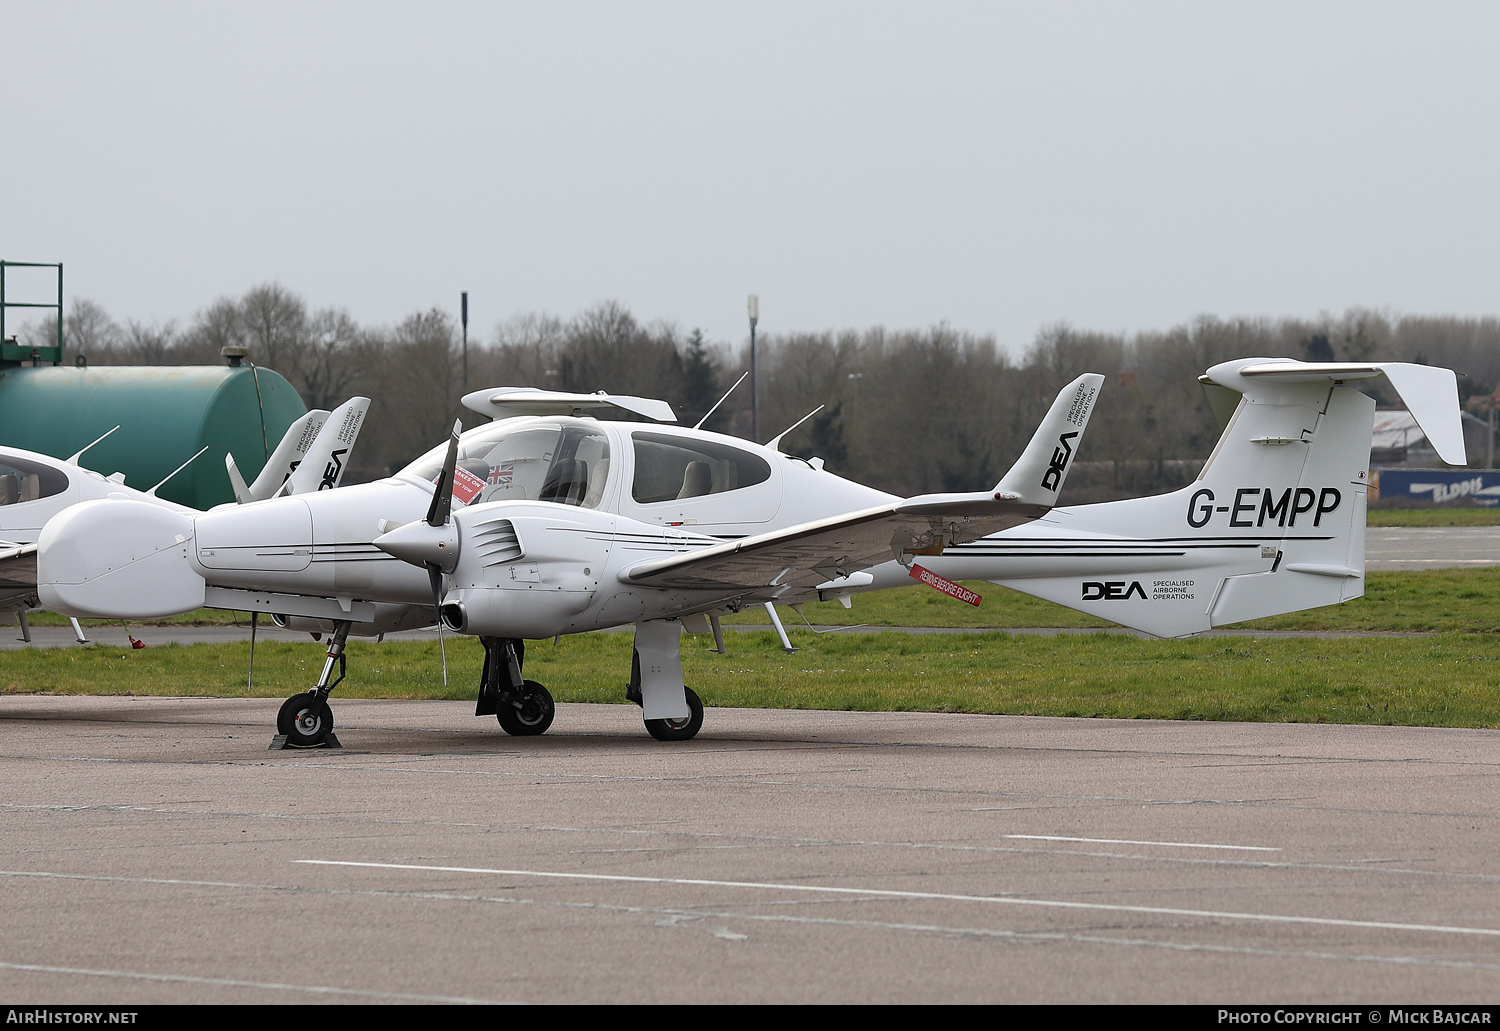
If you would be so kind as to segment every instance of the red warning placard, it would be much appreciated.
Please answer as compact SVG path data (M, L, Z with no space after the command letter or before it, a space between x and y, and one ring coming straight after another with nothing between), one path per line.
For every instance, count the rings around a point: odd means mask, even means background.
M475 498L486 485L485 481L462 467L455 468L453 496L467 506Z
M909 572L910 576L952 597L977 607L981 604L982 597L958 584L948 580L913 562Z

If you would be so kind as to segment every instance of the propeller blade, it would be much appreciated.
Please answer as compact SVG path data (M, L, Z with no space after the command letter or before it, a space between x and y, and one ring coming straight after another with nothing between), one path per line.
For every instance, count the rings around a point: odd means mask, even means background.
M430 562L427 566L430 584L432 589L435 615L437 619L437 627L439 635L444 687L448 687L448 678L446 666L446 657L443 622L441 615L441 594L442 572L440 568Z
M455 420L442 473L437 483L426 520L429 526L442 526L447 520L451 510L457 454L461 429L461 420Z

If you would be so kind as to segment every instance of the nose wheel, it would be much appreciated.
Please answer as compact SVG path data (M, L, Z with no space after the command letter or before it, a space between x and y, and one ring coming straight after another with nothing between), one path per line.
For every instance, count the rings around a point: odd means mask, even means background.
M333 731L333 720L330 707L322 695L314 691L294 695L284 702L278 714L277 723L278 734L285 736L287 746L294 747L314 747L325 744Z
M552 697L545 687L535 681L524 680L518 697L500 700L496 713L497 719L503 730L512 736L533 736L543 734L550 726L556 712Z
M333 719L327 699L329 694L345 677L346 665L344 650L351 622L339 619L329 642L325 664L318 684L308 692L293 695L284 702L279 711L277 721L278 737L272 740L271 749L291 747L303 748L320 746L341 747L333 732ZM339 671L338 679L332 679L335 663Z

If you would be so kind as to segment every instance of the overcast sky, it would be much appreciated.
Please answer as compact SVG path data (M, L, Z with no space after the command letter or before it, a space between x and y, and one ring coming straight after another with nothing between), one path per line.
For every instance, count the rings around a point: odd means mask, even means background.
M471 337L487 337L496 322L528 310L568 315L605 298L729 342L744 338L746 293L761 295L761 332L948 323L1024 349L1040 326L1059 321L1110 332L1169 327L1200 314L1303 316L1360 305L1412 313L1494 315L1500 275L1500 5L1417 3L629 3L46 3L0 0L0 258L65 262L67 295L97 300L118 320L184 320L213 300L271 280L374 324L471 295Z

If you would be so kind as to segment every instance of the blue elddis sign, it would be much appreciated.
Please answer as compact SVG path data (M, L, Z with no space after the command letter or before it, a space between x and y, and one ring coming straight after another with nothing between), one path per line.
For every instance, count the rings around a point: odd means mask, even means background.
M1380 499L1387 500L1405 498L1417 503L1438 504L1463 500L1469 504L1490 507L1500 505L1500 471L1419 469L1415 470L1381 470L1372 474Z

